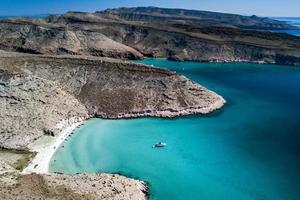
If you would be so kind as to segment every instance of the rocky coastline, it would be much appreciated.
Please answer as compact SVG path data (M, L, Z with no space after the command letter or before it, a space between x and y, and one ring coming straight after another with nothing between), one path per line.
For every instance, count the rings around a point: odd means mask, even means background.
M6 169L0 172L2 183L0 187L0 197L6 199L25 199L30 196L47 198L52 195L57 199L65 199L65 194L73 198L86 199L147 199L147 188L144 182L116 175L102 174L98 175L86 174L70 176L59 174L48 174L48 165L52 155L68 135L83 121L92 117L97 117L114 119L144 117L166 117L170 118L193 114L206 114L220 108L225 104L225 100L219 95L189 80L185 77L164 69L107 58L64 55L60 56L50 55L35 55L0 51L0 101L2 106L0 116L1 121L0 128L1 133L0 146L4 148L37 152L35 158L24 165L24 170L20 171L7 166L7 161L3 160L1 166ZM53 192L50 188L57 188L65 192ZM41 189L46 190L43 194L34 192ZM24 191L24 196L17 195L18 191Z
M19 177L18 184L13 186L0 187L0 198L3 199L26 200L31 199L47 199L64 200L68 199L77 200L101 200L105 199L118 200L147 200L147 187L144 182L131 179L119 175L101 174L81 174L73 175L51 174L30 174Z

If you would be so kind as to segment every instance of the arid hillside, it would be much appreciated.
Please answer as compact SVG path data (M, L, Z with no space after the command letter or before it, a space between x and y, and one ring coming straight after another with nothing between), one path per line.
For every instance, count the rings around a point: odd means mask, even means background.
M125 8L109 10L93 13L71 12L62 15L50 16L45 19L10 19L0 20L0 49L27 53L60 55L64 54L79 55L87 55L127 59L141 59L145 56L152 57L166 57L173 60L181 61L186 60L206 62L239 62L266 63L290 65L300 65L300 37L293 36L282 33L276 33L269 31L275 29L288 29L293 28L283 22L254 16L248 17L237 15L175 9L162 9L149 7L151 8Z

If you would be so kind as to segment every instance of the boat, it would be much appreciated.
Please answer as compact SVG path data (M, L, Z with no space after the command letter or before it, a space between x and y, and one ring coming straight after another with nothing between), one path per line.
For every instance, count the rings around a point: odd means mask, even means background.
M159 148L167 146L167 143L159 142L155 144L151 147L154 148Z

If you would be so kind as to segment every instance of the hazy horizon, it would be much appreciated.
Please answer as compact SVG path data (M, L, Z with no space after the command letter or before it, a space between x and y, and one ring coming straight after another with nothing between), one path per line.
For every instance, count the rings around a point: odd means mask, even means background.
M146 7L150 6L154 7L171 8L176 8L207 11L236 14L249 16L254 15L265 17L300 17L299 13L300 1L296 0L288 0L284 1L280 0L274 0L271 2L262 2L258 0L247 1L243 0L229 0L220 2L217 0L204 0L200 2L193 2L193 0L187 0L184 2L177 0L170 2L163 0L152 0L151 2L144 0L120 0L112 1L90 0L85 1L75 0L46 0L42 2L39 0L30 0L26 1L20 0L1 0L0 16L21 16L51 14L60 14L70 11L93 12L103 10L110 8L131 7Z
M91 13L99 11L103 11L107 9L129 8L134 8L132 7L125 7L124 6L120 7L106 8L102 9L90 11L80 10L67 10L63 12L55 13L50 13L52 12L46 13L27 14L3 15L0 12L0 18L7 17L39 17L51 15L58 15L63 14L67 12L87 12ZM135 6L138 7L154 7L170 9L182 9L191 10L204 11L220 13L228 14L232 14L245 16L249 16L256 15L260 17L279 18L277 19L284 18L293 18L297 19L300 18L300 13L299 16L276 16L258 15L254 13L252 14L245 14L235 13L216 11L211 10L193 9L184 8L174 7L175 8L170 7L166 7L150 6Z

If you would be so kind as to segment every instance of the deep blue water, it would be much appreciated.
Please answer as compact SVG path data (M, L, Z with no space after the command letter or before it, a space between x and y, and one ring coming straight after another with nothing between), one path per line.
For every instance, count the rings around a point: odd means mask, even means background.
M191 116L171 120L159 119L111 120L92 119L76 130L74 135L56 153L52 160L50 167L51 171L68 173L87 172L98 172L117 173L147 181L150 187L150 199L155 200L289 200L300 200L300 94L300 68L281 66L245 64L214 64L190 62L179 63L168 61L164 59L145 59L143 63L164 67L176 71L224 96L228 103L223 109L207 116ZM168 147L161 149L151 149L152 144L160 140L168 142Z

